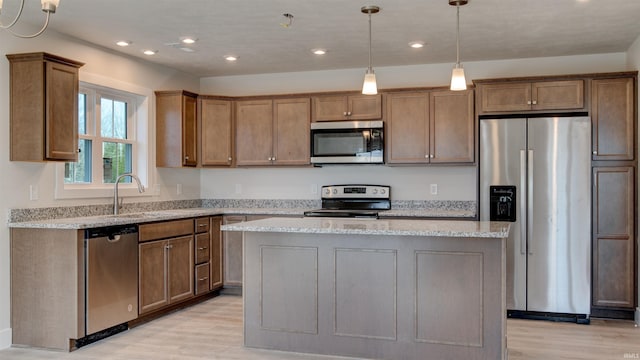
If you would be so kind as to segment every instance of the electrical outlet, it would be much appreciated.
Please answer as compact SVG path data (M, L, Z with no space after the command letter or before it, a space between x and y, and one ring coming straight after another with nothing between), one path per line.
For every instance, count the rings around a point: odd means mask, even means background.
M240 184L235 184L235 193L237 194L241 194L242 192L242 185Z
M176 191L177 195L182 195L183 191L183 187L182 184L178 183L176 187Z
M318 192L318 188L317 184L311 184L310 188L311 194L317 194Z
M436 184L430 184L430 191L431 195L437 195L438 193L438 185Z
M30 185L29 188L29 199L32 201L38 200L39 198L39 190L37 185Z

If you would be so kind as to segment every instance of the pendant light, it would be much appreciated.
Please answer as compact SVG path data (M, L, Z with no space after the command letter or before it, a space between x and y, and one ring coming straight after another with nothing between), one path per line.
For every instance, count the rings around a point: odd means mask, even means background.
M368 14L369 28L369 65L366 71L363 84L362 94L369 95L377 95L377 86L375 74L372 68L372 59L371 52L372 47L371 24L371 15L378 13L381 9L377 6L374 5L370 6L365 6L360 9L362 13Z
M456 91L465 90L467 89L466 81L463 68L460 62L459 28L459 14L460 6L466 5L468 2L468 0L449 0L449 5L456 6L457 16L456 39L456 48L457 52L456 63L452 71L450 90Z

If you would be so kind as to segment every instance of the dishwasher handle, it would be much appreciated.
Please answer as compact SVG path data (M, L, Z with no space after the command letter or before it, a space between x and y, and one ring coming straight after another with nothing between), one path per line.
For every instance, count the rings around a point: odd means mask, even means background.
M116 226L110 226L97 228L87 229L85 233L85 236L87 239L107 237L110 242L117 242L121 236L121 235L138 233L138 225L118 225Z

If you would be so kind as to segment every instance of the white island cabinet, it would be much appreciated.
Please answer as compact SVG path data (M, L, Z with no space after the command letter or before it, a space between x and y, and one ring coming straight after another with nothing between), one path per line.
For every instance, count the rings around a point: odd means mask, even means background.
M505 258L505 244L510 224L497 222L310 218L297 219L271 218L223 226L222 231L243 231L244 303L244 344L248 347L300 352L382 359L506 359Z

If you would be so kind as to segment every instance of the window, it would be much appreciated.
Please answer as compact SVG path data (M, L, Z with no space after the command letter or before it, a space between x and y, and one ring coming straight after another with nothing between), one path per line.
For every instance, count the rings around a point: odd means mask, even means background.
M64 180L66 184L105 184L114 183L117 177L122 174L136 171L134 154L136 143L134 127L135 119L133 110L135 106L135 98L109 92L85 87L80 88L78 115L79 151L78 162L70 162L65 164L65 173ZM131 178L125 177L122 182L131 182Z
M78 107L78 140L79 153L77 162L68 162L58 166L55 198L83 198L112 196L114 183L118 176L125 173L135 173L148 188L150 171L148 157L148 96L138 95L127 91L81 82L79 90ZM128 183L133 182L129 176L121 179L121 195L141 195L136 192L127 192ZM130 188L137 188L131 183ZM146 196L151 195L147 191Z

